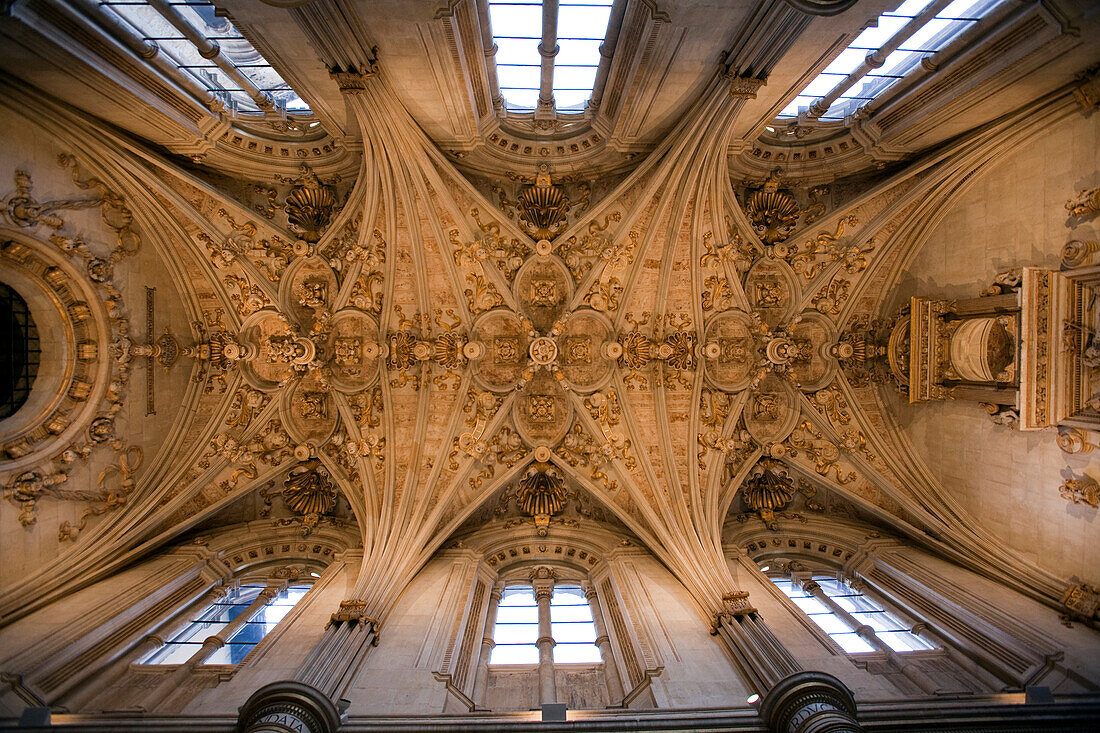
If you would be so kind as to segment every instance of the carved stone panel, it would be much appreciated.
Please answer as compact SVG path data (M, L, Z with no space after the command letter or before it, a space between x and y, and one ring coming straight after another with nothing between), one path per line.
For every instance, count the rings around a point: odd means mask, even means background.
M712 318L706 328L704 342L705 367L708 378L720 389L731 392L745 389L752 380L755 370L758 346L750 317L744 311L724 311Z
M744 412L745 427L755 440L765 445L783 440L795 427L799 414L797 396L787 380L774 375L769 375L760 383L747 400Z
M495 310L483 315L475 324L475 339L484 345L485 351L478 364L476 378L485 388L496 391L507 391L513 389L528 365L529 345L530 338L520 319L511 311Z
M745 279L745 293L753 309L770 328L775 329L791 309L799 294L799 287L794 272L785 262L772 259L762 259L752 267Z
M604 354L604 345L611 340L611 327L606 316L595 311L584 309L574 313L566 324L563 335L558 339L558 353L557 362L566 381L572 388L582 392L587 392L600 388L610 376L612 363Z
M519 433L530 445L553 445L560 441L571 426L574 412L572 402L553 377L545 371L539 371L517 395L512 408L514 422Z
M555 256L530 258L519 270L513 287L516 300L521 306L524 313L540 333L547 333L565 311L573 295L573 280L564 263Z

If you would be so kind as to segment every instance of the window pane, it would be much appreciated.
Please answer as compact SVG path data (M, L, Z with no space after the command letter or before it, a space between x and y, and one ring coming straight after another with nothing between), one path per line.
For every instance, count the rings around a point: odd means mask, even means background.
M500 91L506 102L509 108L521 110L533 110L536 106L539 93L538 90L519 89L511 89L502 87Z
M537 50L538 40L495 38L497 49L495 60L498 65L505 64L521 64L539 66L542 62Z
M530 606L504 606L502 605L498 607L496 621L498 623L537 623L537 608Z
M557 32L557 39L578 38L603 40L606 34L610 10L610 6L590 6L568 5L559 5Z
M813 614L809 617L828 634L839 633L855 631L848 623L832 613L827 613L823 614Z
M182 664L189 660L202 646L201 642L195 643L174 643L168 644L161 648L150 657L142 663L149 664Z
M920 13L923 9L929 5L932 0L905 0L892 14L912 17Z
M582 663L598 663L602 662L602 658L598 648L590 644L566 644L558 643L554 648L553 655L555 664Z
M525 88L538 90L540 83L540 68L536 66L523 66L498 64L497 69L499 83L501 87L514 88Z
M905 17L882 16L878 20L878 26L865 29L852 43L849 48L857 48L871 51L876 50L882 46L910 20Z
M881 611L882 609L880 605L862 595L853 595L849 596L835 596L834 599L841 607L850 612L860 612Z
M500 607L509 606L535 606L536 602L534 596L533 591L530 587L522 586L512 586L504 589L500 603Z
M562 605L587 605L587 601L582 590L579 586L573 586L559 585L554 588L551 598L551 606Z
M555 58L555 64L568 65L599 65L599 52L600 40L579 40L558 38L559 53Z
M866 641L854 633L838 633L830 635L841 647L846 653L867 653L875 651Z
M504 624L498 623L495 628L493 636L495 642L504 644L515 643L533 643L538 637L538 624Z
M229 643L214 652L204 663L209 665L224 664L228 665L239 664L256 645L249 643L244 644L234 643Z
M822 72L846 76L863 62L866 58L868 52L856 49L846 49L833 60Z
M592 615L590 607L586 603L585 605L571 606L557 605L559 606L551 606L551 618L552 622L592 622Z
M223 622L211 623L199 621L195 621L178 633L171 641L174 642L189 642L194 641L200 644L208 637L216 634L228 624Z
M585 92L586 99L590 95L595 80L596 66L585 66L577 67L556 65L554 72L554 82L553 86L556 97L561 90L579 90Z
M538 648L533 645L503 645L499 644L493 648L490 657L489 664L537 664L539 660Z
M830 609L820 601L815 598L809 597L795 597L791 599L807 614L822 613L829 613Z
M542 5L528 5L506 4L489 2L490 26L494 37L512 37L541 38L542 32Z
M895 625L885 612L858 613L853 614L853 617L862 624L868 625L877 632L886 631L896 631L905 627Z
M586 623L552 623L552 635L555 641L561 643L589 643L594 642L596 638L596 634L594 626L591 622Z
M935 647L923 639L907 631L879 632L876 635L892 649L896 652L902 652L933 649Z

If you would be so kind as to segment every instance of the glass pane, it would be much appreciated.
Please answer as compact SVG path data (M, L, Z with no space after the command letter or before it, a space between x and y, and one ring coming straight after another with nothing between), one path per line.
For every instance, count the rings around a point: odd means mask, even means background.
M508 4L489 2L490 26L494 37L511 37L540 38L542 33L542 5Z
M541 62L541 57L537 50L538 40L511 39L497 38L495 42L497 49L495 60L498 65L505 64L521 64L539 66Z
M793 597L792 599L806 614L823 613L831 613L830 609L820 601L814 598L808 597Z
M988 1L986 0L955 0L937 14L936 18L976 18L984 15L999 3L993 3L983 12L978 12L979 8Z
M554 647L553 656L555 664L582 663L599 663L603 661L599 650L595 645L589 644L565 644L559 643Z
M908 22L908 18L902 17L880 16L878 20L878 26L867 28L850 44L849 48L857 48L872 51L881 47Z
M217 650L209 657L205 660L204 664L209 665L232 665L239 664L255 646L255 644L249 643L242 644L236 643L229 643Z
M880 605L862 595L853 595L849 596L837 596L833 598L841 607L850 612L862 612L881 611L882 609Z
M594 6L560 5L558 14L557 35L558 39L578 38L603 40L606 34L610 10L610 6Z
M571 586L559 585L554 588L551 598L551 606L562 605L587 605L587 601L582 590L579 586Z
M556 96L562 90L580 90L586 92L590 96L597 70L595 66L566 66L556 65L554 71L553 89Z
M538 664L539 660L538 648L533 645L503 645L499 644L493 648L490 657L489 664Z
M177 634L171 641L174 642L193 642L201 643L208 637L216 634L224 628L227 624L224 622L209 623L200 621L194 621Z
M906 627L896 625L886 614L886 612L881 611L879 612L854 613L853 617L862 624L869 625L875 632L903 630Z
M868 52L856 49L846 49L833 60L822 72L846 76L863 62L866 58Z
M495 642L499 644L513 644L532 643L538 639L538 624L502 624L498 623L495 627L493 637Z
M159 649L141 663L144 664L182 664L189 660L202 646L201 642L194 643L175 643L167 644Z
M848 623L831 612L826 614L813 614L809 617L828 634L839 633L855 631Z
M563 90L555 92L555 105L558 110L565 111L582 111L591 96L591 90Z
M231 638L230 643L247 643L254 644L260 641L273 627L265 623L252 621L247 623L239 629L237 633Z
M579 40L558 38L559 53L555 58L555 64L568 65L598 65L600 59L599 52L600 40Z
M825 593L831 597L841 594L849 594L853 592L848 586L835 578L830 576L814 576L813 581L817 583Z
M839 84L845 77L838 74L821 74L810 83L802 93L803 96L818 97L824 96Z
M586 605L570 606L559 605L557 606L551 606L551 618L552 622L592 622L592 615L590 606Z
M854 633L838 633L830 635L841 647L846 653L868 653L874 651L873 647L868 644L865 640Z
M552 623L552 635L555 641L561 643L567 643L594 642L596 638L596 634L594 626L591 622L586 623Z
M538 90L518 89L510 89L502 87L500 91L508 107L512 109L523 110L533 110L536 106L539 93Z
M526 586L512 586L504 589L500 603L500 607L511 606L537 606L532 589Z
M902 652L933 649L935 647L923 639L907 631L897 631L893 632L883 632L875 634L892 649L896 652Z
M499 83L501 87L514 88L525 88L538 90L540 86L540 66L523 66L498 64L497 69Z
M528 606L504 606L502 605L498 607L496 619L497 623L537 623L537 608Z

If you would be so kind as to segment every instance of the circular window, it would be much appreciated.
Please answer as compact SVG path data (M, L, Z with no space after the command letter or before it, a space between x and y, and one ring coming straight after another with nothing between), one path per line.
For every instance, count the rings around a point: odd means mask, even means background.
M26 302L18 293L0 282L0 420L12 416L26 402L38 372L41 352L38 331Z

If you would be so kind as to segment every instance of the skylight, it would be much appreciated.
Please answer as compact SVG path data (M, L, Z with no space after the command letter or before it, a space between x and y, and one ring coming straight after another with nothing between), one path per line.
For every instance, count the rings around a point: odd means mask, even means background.
M879 95L915 69L922 59L944 48L1004 0L905 0L894 10L880 15L875 24L867 28L838 56L779 114L779 118L793 118L806 110L811 117L823 120L842 120ZM883 63L875 68L866 62L872 54Z
M606 35L613 0L489 0L490 25L497 50L495 58L498 84L508 110L533 111L538 105L540 93L544 99L552 97L558 112L581 112L591 97L601 58L599 48ZM540 44L547 48L558 48L557 55L544 59L539 50Z
M216 14L214 4L205 0L192 0L149 3L143 0L107 0L101 4L115 13L143 39L158 44L158 52L171 61L181 73L190 77L213 94L232 101L238 110L247 113L260 113L256 92L268 94L276 104L291 112L308 113L310 108L229 20ZM220 49L220 64L202 54L196 39L216 42Z

